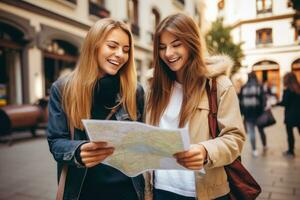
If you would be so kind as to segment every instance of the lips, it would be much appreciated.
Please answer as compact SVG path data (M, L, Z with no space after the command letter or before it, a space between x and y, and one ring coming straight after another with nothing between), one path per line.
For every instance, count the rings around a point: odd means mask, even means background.
M176 62L180 60L180 57L174 57L176 58L167 59L168 63L170 63L171 64Z
M116 60L111 59L107 59L108 62L116 66L119 66L120 64L120 62Z

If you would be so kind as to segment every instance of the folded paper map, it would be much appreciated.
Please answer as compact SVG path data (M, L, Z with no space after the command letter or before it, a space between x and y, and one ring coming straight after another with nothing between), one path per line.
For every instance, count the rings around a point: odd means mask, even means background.
M187 170L177 163L173 156L174 153L181 152L189 149L190 144L188 130L186 129L176 129L172 130L168 129L164 129L138 122L104 120L82 120L89 138L92 141L104 141L114 146L115 150L113 154L106 159L105 159L103 163L111 166L119 170L128 176L132 177L140 174L147 170L158 169L166 169Z

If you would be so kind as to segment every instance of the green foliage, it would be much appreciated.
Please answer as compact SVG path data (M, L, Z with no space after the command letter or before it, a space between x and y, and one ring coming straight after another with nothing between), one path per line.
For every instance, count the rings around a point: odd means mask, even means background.
M213 22L213 23L211 28L205 36L206 43L209 53L213 55L216 54L225 54L230 56L234 62L234 66L232 70L232 73L236 72L241 66L241 61L244 56L243 52L241 48L242 43L236 44L234 43L230 34L232 28L223 26L223 20L224 19L220 18Z

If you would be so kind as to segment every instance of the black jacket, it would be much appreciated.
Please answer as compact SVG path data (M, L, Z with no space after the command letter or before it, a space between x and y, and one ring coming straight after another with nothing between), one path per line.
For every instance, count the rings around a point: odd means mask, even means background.
M64 200L73 200L78 199L83 183L85 177L87 172L87 168L79 167L75 160L75 153L77 148L83 143L87 142L87 136L85 132L75 128L74 135L74 140L70 140L70 131L68 126L67 119L66 115L62 108L61 103L61 89L65 80L60 79L54 83L51 88L49 103L49 117L47 133L47 137L51 153L52 153L54 158L57 162L58 175L58 180L64 163L68 165L68 172L65 185L64 196ZM132 178L133 185L138 197L140 200L144 199L144 180L142 175ZM144 108L144 91L142 87L138 85L137 94L137 102L139 121L142 121L143 112ZM118 120L131 120L129 115L122 106L115 114L115 118Z
M285 116L284 121L287 125L294 126L300 126L300 108L299 104L300 100L300 94L298 94L288 89L285 89L284 92L282 100L279 104L280 105L285 107L284 116Z
M254 81L248 81L241 89L239 96L241 112L244 116L245 120L248 121L255 122L257 118L261 115L264 110L265 104L264 93L263 89L261 85Z

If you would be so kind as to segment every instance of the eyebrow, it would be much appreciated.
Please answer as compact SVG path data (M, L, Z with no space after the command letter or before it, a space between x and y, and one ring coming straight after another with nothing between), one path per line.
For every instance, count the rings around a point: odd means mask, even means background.
M177 38L170 43L171 44L172 44L178 41L179 41L181 40ZM164 43L160 43L160 45L164 45Z
M117 45L121 45L119 43L113 40L107 40L107 42L111 42ZM129 45L125 45L123 46L130 47Z

